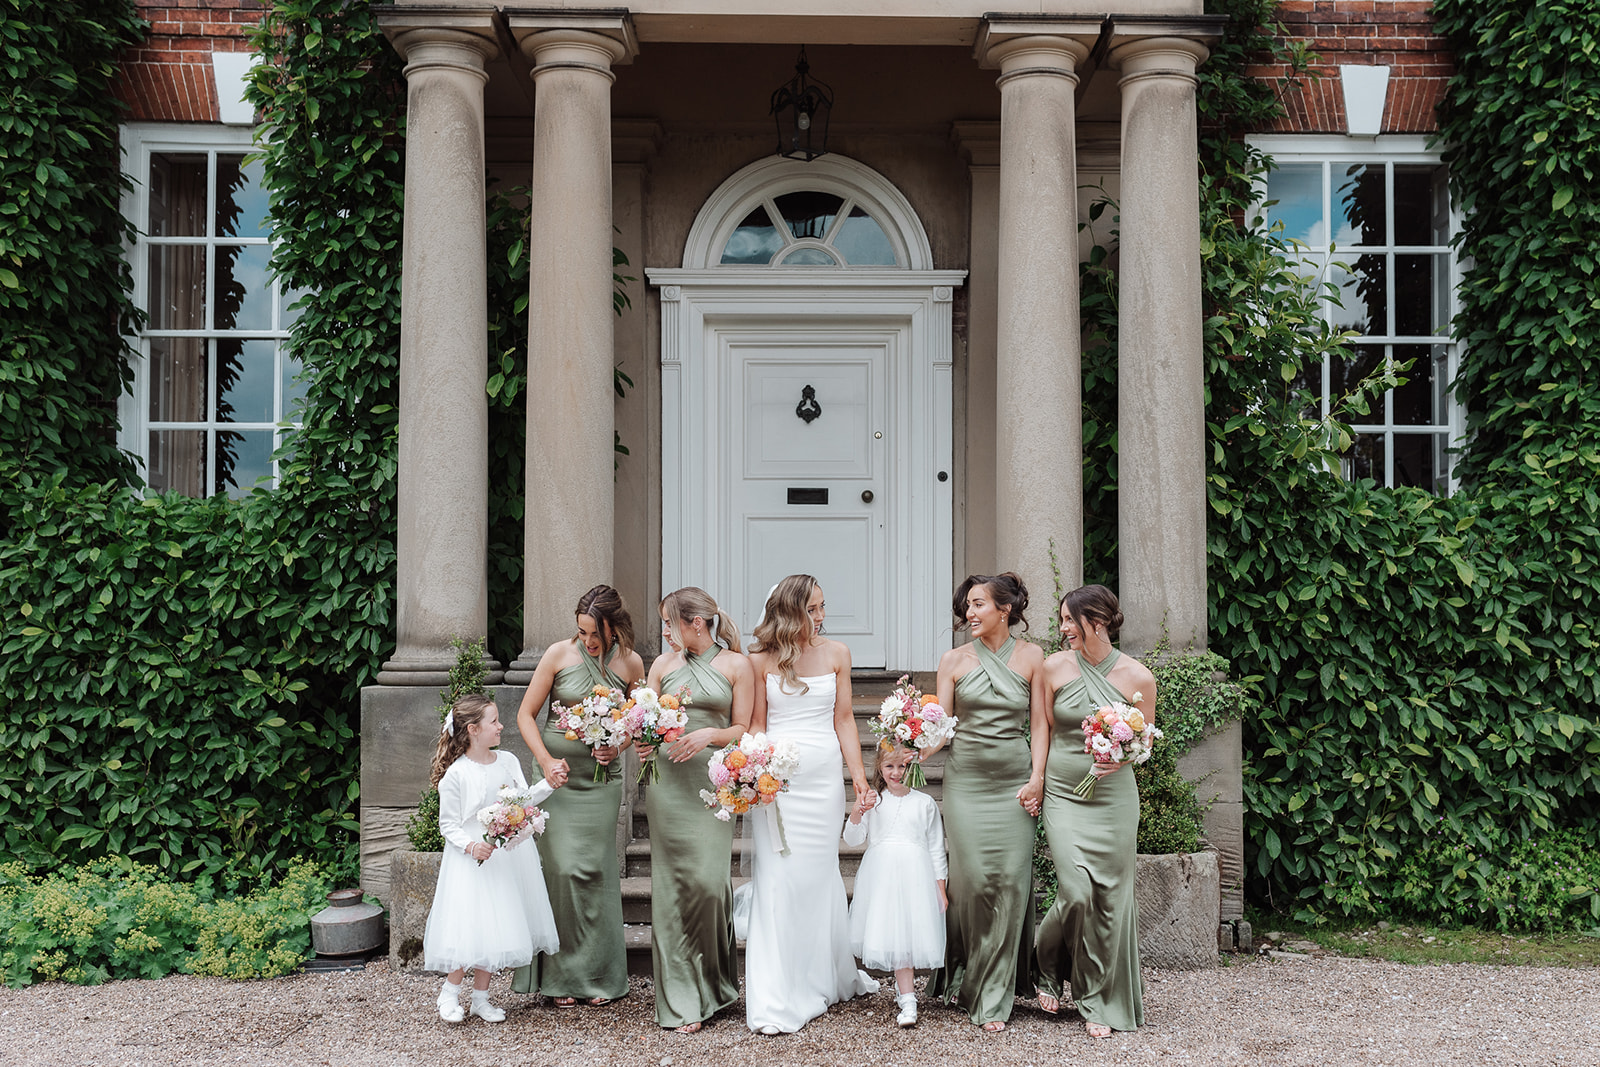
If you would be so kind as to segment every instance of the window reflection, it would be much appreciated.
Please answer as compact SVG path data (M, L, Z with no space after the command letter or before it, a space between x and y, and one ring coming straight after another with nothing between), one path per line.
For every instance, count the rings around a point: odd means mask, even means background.
M269 204L267 194L262 185L263 165L259 159L246 164L242 155L219 155L217 163L218 181L216 205L215 236L262 237L269 235L266 225Z
M819 191L800 191L779 195L774 201L795 240L825 238L832 223L843 203L842 197Z
M829 253L822 249L813 247L804 247L788 254L782 261L783 265L822 266L836 266L837 262Z
M1267 180L1267 199L1269 203L1265 210L1267 227L1282 223L1281 238L1296 240L1314 249L1324 248L1328 242L1326 225L1323 219L1322 168L1321 164L1285 164L1269 173Z
M727 242L721 260L722 264L767 264L786 242L763 206L751 211L735 230Z
M1362 255L1347 263L1348 268L1335 265L1331 271L1331 278L1338 286L1342 305L1330 308L1333 323L1338 328L1352 330L1359 334L1387 334L1386 256L1380 255Z
M841 253L848 264L856 266L894 266L897 262L894 252L887 235L880 224L860 206L853 206L832 244Z
M220 422L269 423L274 421L275 359L276 343L269 339L248 339L224 338L217 342L217 377L218 381L217 418Z
M1385 167L1381 164L1357 164L1344 167L1342 180L1336 182L1335 211L1342 217L1335 238L1338 245L1381 245L1386 243L1387 213Z
M1393 422L1398 425L1436 425L1442 421L1435 407L1435 370L1429 345L1412 344L1392 346L1396 365L1411 361L1410 369L1401 372L1407 382L1393 391Z

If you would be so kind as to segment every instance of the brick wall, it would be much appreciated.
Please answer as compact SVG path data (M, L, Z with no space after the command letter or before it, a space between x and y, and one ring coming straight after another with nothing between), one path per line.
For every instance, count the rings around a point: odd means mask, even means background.
M1435 34L1430 0L1283 0L1278 17L1291 37L1306 40L1319 58L1315 68L1322 76L1285 96L1287 114L1270 127L1270 133L1346 133L1343 93L1338 67L1342 65L1388 65L1390 72L1382 126L1382 133L1430 133L1437 129L1436 109L1455 67L1445 38ZM1271 67L1252 68L1251 74L1266 77L1279 72Z
M151 26L147 40L125 53L116 95L130 106L126 117L131 121L216 122L219 118L211 52L248 52L245 31L259 21L267 5L266 0L139 0L136 5L141 15Z

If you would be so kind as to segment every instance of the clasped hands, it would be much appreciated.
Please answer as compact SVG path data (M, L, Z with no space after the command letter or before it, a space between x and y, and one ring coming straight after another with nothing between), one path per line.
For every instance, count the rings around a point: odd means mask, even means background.
M880 798L878 792L869 787L864 789L857 787L856 792L856 797L852 815L852 822L859 822L861 817L867 812L877 806Z

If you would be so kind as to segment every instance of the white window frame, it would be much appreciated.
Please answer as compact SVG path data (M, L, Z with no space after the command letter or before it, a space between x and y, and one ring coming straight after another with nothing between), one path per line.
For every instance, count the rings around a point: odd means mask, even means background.
M150 433L164 429L205 430L206 436L204 489L207 496L216 495L216 435L218 431L272 431L274 456L283 445L286 434L299 427L285 412L284 363L289 359L287 305L293 301L281 298L282 282L271 278L269 328L257 330L143 330L128 339L132 349L133 386L119 397L118 447L141 460L141 474L148 475ZM131 123L121 126L120 135L124 169L131 182L121 196L121 211L137 232L133 243L124 245L133 279L133 299L138 307L149 309L149 175L152 155L159 153L206 154L208 158L208 204L205 236L171 241L175 244L198 244L208 247L205 276L207 308L214 308L214 248L218 245L271 246L271 237L219 237L214 234L215 212L210 199L216 188L217 155L247 154L255 150L252 128L212 124ZM200 337L207 340L206 420L171 424L150 420L151 336ZM276 422L218 421L217 405L216 340L236 337L274 342L273 412L281 417ZM278 460L272 459L270 479L257 481L258 486L275 487L279 479ZM239 486L247 494L251 486Z
M1246 140L1281 166L1292 164L1323 164L1323 218L1330 223L1336 219L1331 201L1336 187L1334 168L1348 163L1377 162L1394 165L1443 166L1442 152L1429 148L1427 135L1388 135L1356 138L1338 135L1271 134L1251 136ZM1382 421L1350 424L1353 432L1384 437L1384 467L1382 485L1394 485L1394 434L1445 433L1446 449L1453 454L1464 444L1465 413L1455 391L1463 345L1451 332L1423 337L1384 334L1364 334L1357 342L1363 345L1444 344L1442 421L1427 425L1395 424L1393 410L1393 390L1385 392L1373 409L1382 413ZM1381 244L1336 248L1330 257L1326 247L1306 250L1310 253L1335 260L1346 254L1419 254L1438 251L1438 246L1405 246L1393 244L1393 169L1389 172L1387 223L1389 230ZM1446 317L1447 331L1452 328L1463 267L1453 248L1445 249L1449 307ZM1321 369L1320 414L1328 415L1332 368L1325 359ZM1451 460L1444 482L1445 493L1454 493L1459 487L1458 465ZM1450 240L1461 231L1461 214L1453 199L1449 206ZM1386 270L1387 307L1394 309L1395 272ZM1267 200L1265 178L1257 182L1257 205ZM1323 315L1331 315L1331 305L1323 302Z

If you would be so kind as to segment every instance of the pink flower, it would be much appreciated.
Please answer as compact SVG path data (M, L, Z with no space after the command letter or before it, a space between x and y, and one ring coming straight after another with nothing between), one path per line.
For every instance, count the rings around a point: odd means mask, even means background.
M1135 735L1132 729L1125 722L1119 721L1114 724L1111 731L1112 737L1119 743L1126 743L1132 741Z

